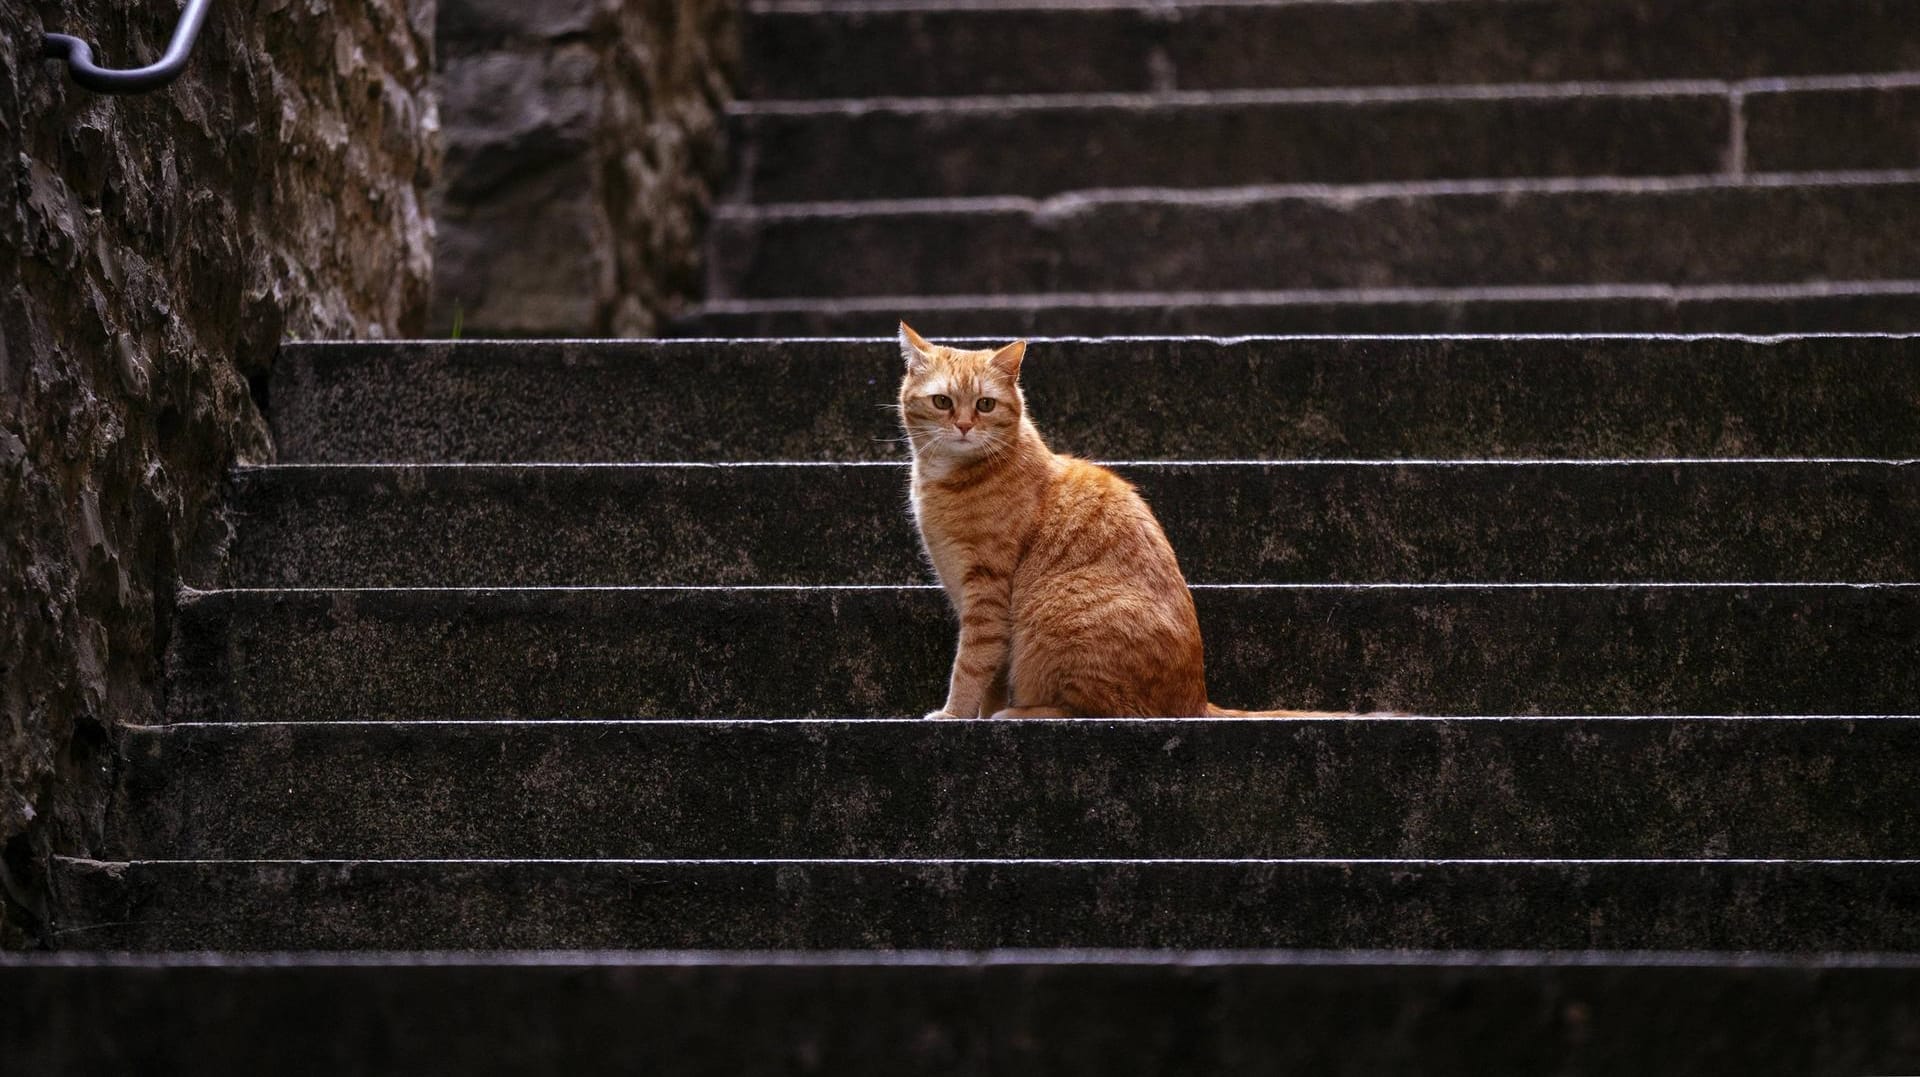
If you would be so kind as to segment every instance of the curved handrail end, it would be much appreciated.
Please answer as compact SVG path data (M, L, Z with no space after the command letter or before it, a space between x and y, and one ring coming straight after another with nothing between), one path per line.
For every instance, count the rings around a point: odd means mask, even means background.
M188 0L164 55L152 65L133 69L110 69L95 65L92 47L80 38L65 34L49 33L43 39L42 54L44 58L64 61L74 82L82 87L99 93L116 94L138 93L161 88L175 80L183 70L199 32L206 19L211 0Z

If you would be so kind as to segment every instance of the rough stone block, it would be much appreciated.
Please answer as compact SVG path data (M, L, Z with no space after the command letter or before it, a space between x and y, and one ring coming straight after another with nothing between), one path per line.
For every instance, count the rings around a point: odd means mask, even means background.
M440 32L455 44L439 80L447 117L448 164L433 206L440 230L433 325L465 335L554 336L644 335L675 313L699 286L703 230L712 191L725 169L723 110L737 53L734 7L718 0L575 0L559 5L510 5L491 0L447 0L440 5Z

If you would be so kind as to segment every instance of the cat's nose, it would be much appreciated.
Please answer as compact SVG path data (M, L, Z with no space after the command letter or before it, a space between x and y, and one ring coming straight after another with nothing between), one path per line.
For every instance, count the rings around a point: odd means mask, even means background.
M975 424L971 422L956 421L956 426L962 434L969 432Z

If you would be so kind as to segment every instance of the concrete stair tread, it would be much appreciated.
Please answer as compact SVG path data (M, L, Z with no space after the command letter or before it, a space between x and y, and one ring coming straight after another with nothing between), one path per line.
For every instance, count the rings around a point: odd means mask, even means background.
M107 1072L133 1057L164 1071L250 1075L278 1060L337 1073L364 1065L366 1044L381 1043L392 1071L430 1075L509 1069L579 1074L780 1072L811 1065L830 1073L966 1072L1157 1074L1185 1069L1250 1075L1297 1067L1356 1074L1417 1067L1431 1073L1664 1070L1899 1072L1920 1066L1913 1046L1920 972L1911 956L1509 952L1087 951L726 953L662 952L175 954L0 955L0 1034L25 1072ZM75 1017L90 1033L70 1036L55 1015ZM1679 1022L1685 1035L1649 1036Z
M937 96L1291 86L1416 85L1668 78L1740 78L1920 69L1920 32L1897 4L1858 0L1824 5L1816 12L1789 0L1716 0L1677 7L1622 1L1516 6L1496 0L1435 4L1409 0L1390 3L950 4L787 4L759 6L746 20L744 96L763 99L911 95Z
M1217 335L1293 333L1342 336L1421 333L1528 334L1552 333L1799 334L1872 331L1891 333L1920 332L1920 282L1878 280L1747 285L1586 285L1410 288L1302 289L1271 291L882 296L713 300L700 305L668 326L672 336L687 338L854 338L881 335L909 310L923 323L941 324L951 334L988 337Z
M915 715L932 708L945 688L955 632L951 612L938 588L877 586L259 590L184 595L169 661L168 715L181 720L492 717L710 717ZM1912 654L1920 639L1920 584L1670 584L1248 585L1195 587L1196 606L1208 645L1209 693L1222 705L1435 713L1898 713L1910 710L1920 679Z
M1920 75L1909 73L1720 82L1688 81L1216 91L740 102L730 110L739 159L733 201L747 203L1004 195L1042 196L1109 188L1210 188L1282 183L1356 184L1401 181L1563 176L1609 177L1900 169L1920 164L1902 131L1920 107Z
M1042 196L1092 188L1143 187L1196 188L1291 182L1334 183L1518 176L1668 175L1708 173L1722 166L1731 137L1731 109L1726 92L1693 87L1576 94L1545 89L1531 96L1442 96L1380 100L1250 100L1247 95L1189 95L1168 99L981 98L931 109L911 100L806 103L806 109L749 104L733 114L734 137L744 145L735 200L759 203L1000 195ZM1179 155L1161 152L1174 139L1183 147ZM1909 162L1889 157L1881 167L1901 167Z
M1797 718L1397 718L1006 722L925 720L228 724L162 726L128 731L106 850L112 858L1013 857L1729 857L1920 858L1920 715Z
M1912 363L1913 338L1858 336L1765 338L1600 336L1036 340L1022 376L1033 408L1061 449L1104 459L1793 457L1920 458L1920 364ZM896 343L867 340L313 343L285 345L273 371L269 411L282 462L898 460L893 403L900 367ZM769 391L802 384L813 403L805 413L771 416L759 403ZM934 312L917 326L944 340L943 314ZM889 333L904 307L870 325Z
M55 879L73 912L55 929L63 947L78 949L363 950L395 949L990 949L1002 947L1723 950L1872 952L1920 949L1920 861L952 861L781 861L58 861Z
M1236 462L1115 464L1148 498L1192 582L1395 582L1707 580L1894 581L1920 579L1920 540L1908 523L1920 512L1920 463L1793 459L1760 461ZM931 579L901 498L907 482L905 465L746 464L282 466L240 469L232 501L244 521L232 554L232 582L247 586L355 586L918 583Z
M820 98L743 98L728 102L722 111L730 118L781 117L852 117L877 113L908 115L951 116L979 113L1005 115L1106 110L1212 109L1416 103L1527 101L1622 98L1633 99L1738 94L1773 101L1810 101L1820 94L1837 103L1849 95L1884 94L1904 105L1910 91L1920 87L1920 69L1727 79L1654 78L1650 79L1514 81L1461 84L1440 83L1347 85L1324 87L1178 88L922 96L881 94Z
M718 206L711 236L708 294L717 299L872 295L877 282L897 282L889 290L925 294L1192 291L1622 283L1683 285L1788 283L1811 280L1911 279L1920 275L1920 256L1896 238L1920 229L1920 172L1909 170L1808 175L1523 179L1333 186L1278 186L1199 191L1163 190L1084 191L1043 201L1011 197Z

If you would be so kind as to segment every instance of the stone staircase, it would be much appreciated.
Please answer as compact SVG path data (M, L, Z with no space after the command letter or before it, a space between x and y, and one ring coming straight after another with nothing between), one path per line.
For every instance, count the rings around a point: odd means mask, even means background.
M738 192L715 222L713 300L679 327L688 336L860 334L862 339L287 344L265 392L280 462L237 471L228 575L180 597L161 721L121 732L104 843L55 862L54 955L0 960L0 1042L31 1074L109 1067L252 1074L269 1052L322 1072L1045 1073L1904 1071L1920 1060L1920 338L1895 336L1285 336L1035 340L1023 379L1054 447L1118 464L1155 505L1196 591L1214 698L1230 705L1402 711L1415 716L1337 720L925 722L951 661L952 617L917 555L893 415L899 315L936 334L1920 329L1920 157L1906 132L1919 105L1920 27L1899 2L1416 0L1151 6L776 0L750 16Z
M715 220L708 303L678 331L706 336L880 335L905 311L935 334L1086 334L1920 331L1920 86L1920 21L1901 0L1701 0L1323 0L1319 2L760 0L747 24L744 98L736 107L737 185Z
M1920 750L1917 508L1920 374L1910 338L1445 338L1037 341L1027 362L1032 405L1060 448L1119 458L1155 504L1196 588L1216 699L1414 712L1419 717L1328 720L929 722L914 718L943 687L952 618L917 560L889 409L898 351L887 341L300 344L285 347L269 390L281 463L237 473L231 579L181 599L164 724L124 731L106 847L56 863L58 955L0 970L42 1062L176 1057L200 1072L248 1072L240 1041L349 1071L569 1066L572 1071L821 1071L1263 1072L1286 1063L1356 1072L1704 1065L1853 1073L1914 1064L1920 1029Z

